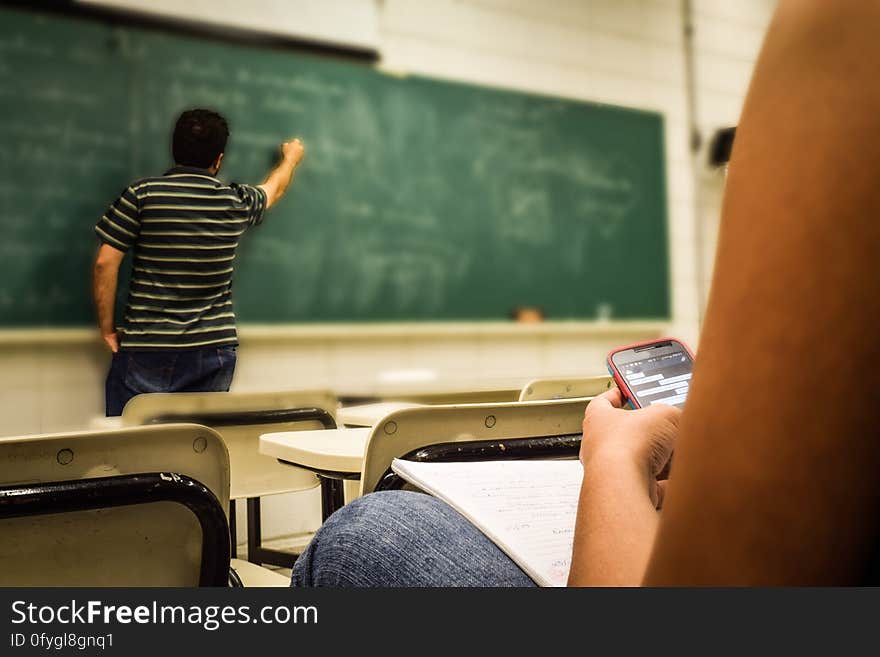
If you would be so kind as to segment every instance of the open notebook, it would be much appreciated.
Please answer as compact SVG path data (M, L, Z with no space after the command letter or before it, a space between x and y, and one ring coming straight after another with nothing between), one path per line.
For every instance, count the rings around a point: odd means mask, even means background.
M421 489L445 501L467 518L507 554L540 586L565 586L569 571L576 512L583 471L579 460L529 461L496 461L457 463L424 463L395 459L391 465L394 472Z

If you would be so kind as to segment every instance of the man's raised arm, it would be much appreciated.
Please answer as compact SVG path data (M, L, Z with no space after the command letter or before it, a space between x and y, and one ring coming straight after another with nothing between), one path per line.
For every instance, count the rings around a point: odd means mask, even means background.
M295 170L303 158L305 153L304 146L298 138L291 141L285 142L281 145L282 158L280 162L269 174L264 182L259 185L265 192L267 196L266 208L269 208L282 198L292 180Z

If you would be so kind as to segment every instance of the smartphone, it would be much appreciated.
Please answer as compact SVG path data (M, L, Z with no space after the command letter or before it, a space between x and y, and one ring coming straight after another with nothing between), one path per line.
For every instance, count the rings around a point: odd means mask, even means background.
M655 404L665 404L683 408L689 388L693 365L693 354L683 342L672 338L663 339L630 345L613 350L609 355L607 363L608 369L618 387L631 406L635 408L642 408Z

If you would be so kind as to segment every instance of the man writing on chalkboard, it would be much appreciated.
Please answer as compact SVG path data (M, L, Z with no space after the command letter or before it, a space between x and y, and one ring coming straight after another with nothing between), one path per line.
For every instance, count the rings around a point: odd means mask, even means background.
M182 113L175 126L172 145L175 166L163 175L138 180L123 191L94 228L101 241L94 266L93 291L101 335L113 354L106 384L106 415L120 415L127 401L139 393L228 391L236 362L237 336L231 294L231 287L236 249L245 229L262 222L265 210L273 206L285 193L305 152L298 138L281 145L282 159L261 185L225 184L217 179L229 133L226 119L211 110L195 109ZM124 323L118 330L114 323L114 308L119 268L126 252L133 247L133 266Z

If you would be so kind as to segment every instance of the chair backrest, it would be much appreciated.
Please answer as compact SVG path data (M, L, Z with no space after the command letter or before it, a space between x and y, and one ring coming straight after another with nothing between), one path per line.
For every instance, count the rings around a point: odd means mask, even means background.
M273 432L307 430L335 427L336 396L325 390L246 393L150 393L136 396L123 408L122 425L129 426L170 422L193 422L211 427L219 432L227 446L231 466L230 499L251 498L310 489L319 484L317 476L310 471L281 464L275 459L259 454L258 447L260 434Z
M509 387L500 387L484 389L440 392L404 393L393 395L393 399L398 401L434 405L440 405L507 402L517 401L520 389Z
M229 463L227 449L217 432L191 423L138 428L1 438L0 448L0 586L194 586L204 582L202 568L211 551L221 574L229 566L229 535L224 514L229 498ZM220 519L210 534L194 505L201 504ZM192 492L201 496L194 504Z
M401 410L388 415L372 429L366 445L361 480L361 495L373 491L388 470L392 460L419 448L434 444L470 441L498 440L576 434L580 434L587 399L425 406Z
M519 401L529 401L591 397L601 394L613 386L613 379L605 374L591 377L575 378L541 378L530 381L523 387L519 394Z

